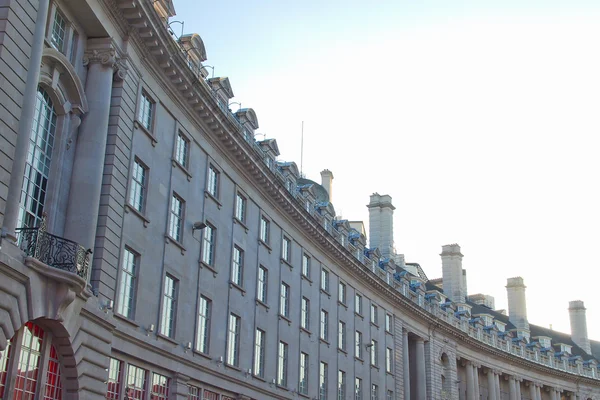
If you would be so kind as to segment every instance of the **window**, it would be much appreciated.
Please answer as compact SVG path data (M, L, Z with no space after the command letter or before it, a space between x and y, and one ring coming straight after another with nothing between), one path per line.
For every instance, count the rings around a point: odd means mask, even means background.
M209 194L216 198L218 198L219 183L219 173L215 167L211 164L210 166L209 164L208 175L208 181L207 190Z
M319 400L327 400L327 380L328 366L325 362L320 362L319 377Z
M200 396L201 396L201 388L195 386L189 385L188 388L188 400L202 400Z
M7 347L2 351L0 351L0 398L2 398L5 389L6 381L8 373L9 358L11 343L10 339L7 342Z
M175 158L178 163L182 166L188 168L189 153L189 149L190 141L179 131L176 141L176 145Z
M355 312L360 315L362 315L362 296L359 294L355 294Z
M385 328L386 332L392 332L392 317L390 314L386 314L385 319Z
M282 282L281 284L280 301L280 314L288 319L289 315L289 294L290 288L287 284Z
M378 309L376 305L371 304L371 313L370 317L371 319L371 323L377 325L378 315Z
M214 266L214 255L215 237L216 229L210 225L207 224L206 229L205 227L203 233L202 256L202 262L210 266Z
M287 385L287 375L288 349L288 345L283 342L279 342L278 354L277 377L277 383L279 386L286 387Z
M393 400L394 398L394 396L393 391L389 390L387 391L386 400Z
M196 344L196 350L203 353L208 354L209 352L210 325L211 315L212 301L202 295L200 298L198 316L198 326Z
M162 315L160 334L168 337L172 337L174 333L176 310L176 305L177 281L169 275L166 275L163 294Z
M258 274L257 295L258 300L259 300L265 304L267 303L268 271L262 264L259 268Z
M152 377L152 385L150 389L151 393L150 399L155 400L166 400L170 397L168 395L169 379L162 375L153 372Z
M311 204L310 200L306 200L305 204L305 208L308 213L311 213Z
M300 375L299 386L299 393L306 395L308 394L308 378L309 358L308 354L301 352L300 357L300 372L299 377Z
M304 297L303 296L301 303L301 327L307 330L311 329L310 328L310 302L308 298Z
M355 400L362 400L362 379L360 378L355 378Z
M321 271L321 289L327 292L329 292L329 271L324 268L322 268Z
M43 391L44 395L44 399L62 399L62 386L60 370L60 365L57 352L55 347L51 345L49 357L47 365L46 380Z
M370 352L371 365L373 366L377 366L378 364L378 359L377 355L378 351L378 343L376 340L372 339L371 341Z
M185 203L180 197L175 194L173 194L171 205L171 217L169 227L169 236L178 242L182 242L182 229L183 225L184 209Z
M239 346L240 324L240 317L232 313L229 318L229 323L227 345L227 364L234 366L239 366Z
M311 259L307 254L303 254L302 265L302 275L308 278L310 278L310 273Z
M345 322L341 321L339 321L338 326L338 348L345 351L346 349L346 326Z
M241 287L242 286L243 274L244 255L244 251L238 247L234 245L233 253L232 270L232 274L231 279L233 283Z
M269 244L269 240L270 232L269 233L270 226L270 222L263 216L262 218L261 216L260 227L260 240L262 240L265 244Z
M254 368L254 374L260 377L264 377L264 372L265 350L265 332L260 329L256 329L255 341Z
M386 372L391 373L392 373L393 353L391 348L387 347L386 350Z
M133 165L131 187L130 186L129 204L136 210L141 213L143 213L145 209L145 203L147 188L148 168L143 165L140 160L136 158Z
M344 371L340 370L338 372L338 400L346 400L345 394L346 392L346 375Z
M288 238L284 236L283 238L282 247L282 259L289 263L291 259L291 240Z
M129 363L127 373L127 378L125 390L125 395L127 399L133 399L140 400L145 399L146 373L145 370Z
M59 52L64 53L64 51L67 27L66 25L66 21L62 14L56 9L54 20L52 25L51 38L51 45L56 48Z
M358 359L362 359L363 358L362 347L362 334L360 331L356 331L355 334L355 355Z
M379 400L378 391L378 387L376 384L372 384L371 387L371 400Z
M75 64L75 62L78 44L79 38L78 32L74 31L73 32L71 39L69 50L68 57L71 63L71 64Z
M135 305L136 283L135 285L138 262L138 256L133 251L126 247L124 250L123 259L121 265L121 277L118 295L118 307L117 312L127 318L133 318L134 307Z
M327 341L328 339L328 312L324 310L321 310L320 331L320 338L323 340Z
M346 304L346 286L344 283L340 282L339 284L338 293L338 299L340 303L345 304Z
M236 198L236 204L235 217L241 222L245 222L246 214L246 198L239 193L237 193Z
M43 214L53 149L54 145L57 117L50 97L42 88L38 88L36 100L34 119L30 136L28 155L24 173L18 222L17 227L34 227L40 225Z
M106 399L115 400L120 400L120 395L121 375L122 363L118 360L110 357L109 361L109 365L107 385L107 390ZM1 389L0 391L0 397L1 395Z
M141 125L148 131L152 130L153 118L155 103L146 92L142 92L140 107L139 117Z

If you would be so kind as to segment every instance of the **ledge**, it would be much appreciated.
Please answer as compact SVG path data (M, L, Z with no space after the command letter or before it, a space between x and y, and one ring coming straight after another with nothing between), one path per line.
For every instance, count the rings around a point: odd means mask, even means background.
M342 302L339 300L337 301L338 305L340 305L345 308L348 309L348 305L347 304Z
M238 224L239 225L244 229L247 234L249 229L245 223L236 217L234 215L233 220L234 224Z
M208 360L212 361L212 359L210 355L206 353L204 353L200 351L193 349L192 352L193 354L198 355L202 357L207 359Z
M267 313L270 308L267 304L260 300L261 299L256 298L255 300L257 305L260 305L264 307L265 309L266 307Z
M138 217L143 221L143 226L146 228L150 222L151 221L140 212L128 203L127 202L124 206L124 211L127 213L131 212Z
M312 280L307 276L303 274L301 274L301 279L308 281L311 286L312 284Z
M172 338L157 332L156 335L156 337L160 339L171 343L177 346L179 345L179 342Z
M288 324L290 327L292 322L288 317L287 317L281 314L278 314L279 319L281 320L285 320Z
M199 267L201 268L205 268L213 272L215 278L218 273L218 271L212 266L202 261L199 261Z
M155 135L151 132L136 118L136 120L134 120L134 127L140 130L146 134L149 138L151 141L153 147L155 147L158 141Z
M113 312L113 316L118 319L136 328L139 328L140 326L137 322L116 312Z
M283 258L280 259L281 264L283 264L287 265L290 269L291 270L293 269L293 265L288 261Z
M217 205L218 209L221 209L222 205L218 198L217 198L211 194L206 190L204 191L205 197L205 198L209 198L213 200Z
M229 282L230 288L235 288L239 290L242 294L242 296L245 296L246 290L241 286L230 280Z
M192 177L192 175L188 169L178 161L174 158L172 158L172 161L173 167L179 167L180 171L181 169L187 177L187 181L191 181Z
M186 248L179 242L170 236L171 235L166 234L165 237L167 243L171 243L178 247L180 250L182 255L184 255L186 250Z
M261 239L259 237L258 241L259 245L263 245L268 251L270 254L272 251L272 249L269 244L268 244Z
M301 330L299 331L302 331L309 335L309 337L312 336L312 332L309 330L301 326L299 329Z

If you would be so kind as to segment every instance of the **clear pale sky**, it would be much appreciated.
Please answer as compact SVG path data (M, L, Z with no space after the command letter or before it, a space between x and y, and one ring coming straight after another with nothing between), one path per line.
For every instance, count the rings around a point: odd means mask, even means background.
M207 49L207 64L215 67L215 76L229 76L237 102L256 111L260 126L259 132L278 140L282 160L300 162L301 124L304 120L304 173L319 182L321 169L329 168L334 174L333 202L337 212L347 219L368 221L367 205L371 193L391 194L395 207L394 234L397 251L404 254L408 262L420 262L430 279L441 276L441 245L460 243L468 276L468 292L494 295L497 308L506 308L506 278L522 275L527 286L529 322L569 333L568 300L583 300L587 308L589 337L600 341L600 307L598 303L600 224L600 190L598 185L600 132L600 2L572 0L430 1L254 1L200 2L196 0L173 0L178 15L171 20L185 20L185 33L200 33ZM173 30L179 34L181 25L173 23Z

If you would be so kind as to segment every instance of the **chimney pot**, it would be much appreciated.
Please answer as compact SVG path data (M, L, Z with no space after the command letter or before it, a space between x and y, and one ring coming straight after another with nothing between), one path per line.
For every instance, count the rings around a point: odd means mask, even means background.
M587 330L586 309L583 301L579 300L569 301L569 314L572 340L587 353L591 355L591 347Z

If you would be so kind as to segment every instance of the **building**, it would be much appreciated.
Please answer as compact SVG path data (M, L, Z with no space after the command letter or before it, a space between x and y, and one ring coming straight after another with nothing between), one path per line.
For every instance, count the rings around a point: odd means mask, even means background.
M373 194L369 201L370 230L368 239L360 222L338 219L332 201L333 173L323 170L321 184L300 177L295 163L279 161L276 139L254 140L258 120L254 109L228 110L233 91L228 77L207 78L205 46L197 33L174 39L167 24L176 11L170 0L83 0L79 1L3 0L0 30L0 224L2 231L0 258L0 398L89 399L387 399L600 399L597 365L600 343L588 339L584 304L571 301L572 336L528 324L523 278L508 279L509 316L490 308L490 299L468 299L460 246L442 246L443 281L436 286L417 263L406 263L393 244L393 208L391 196Z

